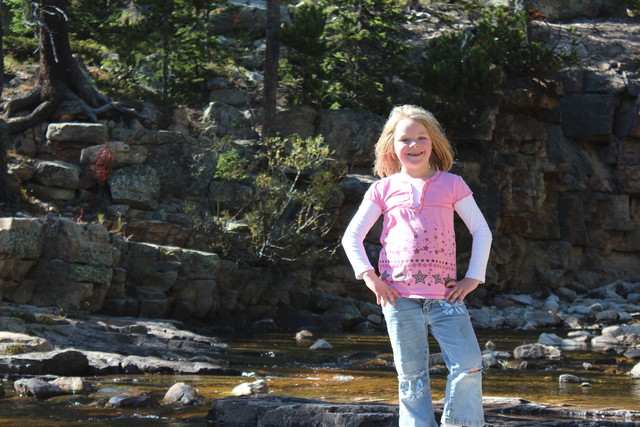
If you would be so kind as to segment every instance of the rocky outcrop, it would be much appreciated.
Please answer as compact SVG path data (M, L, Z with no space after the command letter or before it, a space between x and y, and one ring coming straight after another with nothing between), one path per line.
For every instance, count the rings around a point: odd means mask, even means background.
M393 426L398 424L398 410L396 406L377 404L341 404L329 403L317 400L274 395L258 395L238 398L224 398L215 400L207 417L210 421L227 426L244 426L267 425L290 426L315 425L328 425L350 427L366 425L385 426Z
M255 395L240 397L225 397L214 401L207 417L210 422L232 427L245 427L257 425L291 427L313 425L350 427L363 426L398 426L398 407L394 405L367 403L334 403L317 400L275 395ZM621 426L628 425L627 420L639 419L640 415L637 411L593 410L577 410L558 404L541 404L523 399L498 397L482 399L485 410L485 420L488 425L540 427L545 426ZM435 407L436 420L440 420L442 413L441 402L436 402ZM603 424L589 419L608 419Z
M0 319L6 323L8 319L20 320L19 315L27 319L23 323L25 333L0 332L0 374L12 376L55 375L65 377L123 374L187 374L192 375L229 374L234 372L223 359L222 354L226 346L219 338L200 334L186 330L180 322L132 318L118 318L106 316L86 316L79 318L61 316L58 310L4 303L0 308Z

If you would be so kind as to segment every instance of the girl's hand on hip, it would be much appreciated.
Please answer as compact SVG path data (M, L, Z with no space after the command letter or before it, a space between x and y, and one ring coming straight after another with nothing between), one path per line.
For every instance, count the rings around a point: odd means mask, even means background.
M449 302L453 303L457 301L462 303L464 299L469 293L477 288L480 282L479 280L465 277L465 278L459 281L451 281L446 283L445 286L449 289L445 297Z
M395 298L401 297L400 296L399 292L394 288L388 285L388 284L378 277L374 270L368 270L363 275L363 279L367 287L376 295L377 303L378 305L385 306L388 301L395 307Z

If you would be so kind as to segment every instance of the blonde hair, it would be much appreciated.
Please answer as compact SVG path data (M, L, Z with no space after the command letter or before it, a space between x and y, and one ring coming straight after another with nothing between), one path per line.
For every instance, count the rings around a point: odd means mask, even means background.
M403 119L408 118L418 121L426 128L432 141L432 151L430 161L431 165L438 170L449 171L453 164L453 159L454 151L441 126L435 118L432 113L423 108L413 105L401 105L393 108L377 142L375 146L375 156L374 173L381 177L389 176L401 170L401 164L394 151L394 133L398 122Z

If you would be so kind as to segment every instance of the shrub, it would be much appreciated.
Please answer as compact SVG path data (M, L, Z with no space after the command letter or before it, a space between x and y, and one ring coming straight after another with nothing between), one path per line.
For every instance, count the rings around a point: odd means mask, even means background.
M293 136L286 138L274 138L260 144L258 150L250 160L241 156L233 149L218 154L214 178L219 179L224 183L243 183L253 189L248 204L237 204L222 211L212 211L204 215L196 215L195 224L215 238L216 242L213 249L225 255L251 264L266 265L284 264L296 261L309 261L329 255L331 248L337 246L337 242L326 242L322 239L330 230L335 220L334 213L329 207L332 200L339 195L338 181L346 169L343 163L332 158L333 153L322 137L306 138Z
M459 31L453 31L431 40L426 49L419 73L421 85L425 92L425 102L448 128L462 126L468 119L470 111L487 103L501 83L505 76L541 76L557 71L562 63L562 58L550 48L541 43L528 41L526 30L528 18L525 12L511 15L503 8L483 9L481 18L475 27Z
M37 61L38 49L38 41L36 37L17 36L7 35L3 37L4 49L6 53L11 55L15 60L23 62L29 61L33 62Z

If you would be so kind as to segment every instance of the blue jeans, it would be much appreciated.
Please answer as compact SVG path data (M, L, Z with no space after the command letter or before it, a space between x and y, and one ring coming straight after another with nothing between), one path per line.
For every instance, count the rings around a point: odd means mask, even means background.
M473 427L479 427L484 425L482 401L482 365L481 352L464 303L451 303L446 300L433 300L396 298L396 307L387 302L383 310L393 351L395 366L398 374L399 388L400 427L437 427L433 411L429 374L429 356L428 335L429 329L440 346L449 372L446 386L442 422Z

